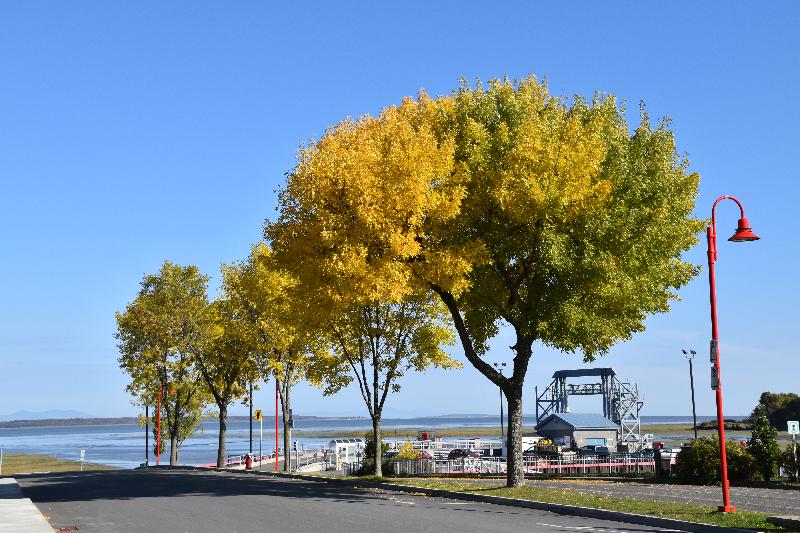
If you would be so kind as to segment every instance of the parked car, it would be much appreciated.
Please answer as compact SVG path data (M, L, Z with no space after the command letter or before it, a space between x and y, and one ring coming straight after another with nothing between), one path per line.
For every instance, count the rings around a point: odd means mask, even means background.
M599 456L600 457L605 457L610 455L611 453L610 449L606 446L595 446L595 455Z
M419 450L419 453L418 458L421 459L434 459L433 455L428 451L426 450Z
M602 457L609 456L611 452L607 446L593 445L588 445L579 449L578 452L579 456L584 457L589 456Z
M473 450L459 449L454 449L449 452L448 456L448 460L452 460L468 458L480 458L481 454Z
M384 459L389 459L394 458L399 454L399 450L388 450L388 451L384 453Z

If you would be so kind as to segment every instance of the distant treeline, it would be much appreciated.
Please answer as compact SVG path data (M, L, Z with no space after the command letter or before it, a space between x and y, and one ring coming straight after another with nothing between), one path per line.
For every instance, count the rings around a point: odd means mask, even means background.
M58 419L12 420L14 421L0 421L0 429L7 428L55 427L60 426L112 425L133 424L138 424L140 420L136 417L116 417L114 418L80 418ZM249 416L229 416L228 421L247 421ZM294 420L315 419L326 419L322 417L304 416L294 416ZM204 417L202 421L210 421L215 420L215 417Z
M725 419L724 426L726 430L752 430L760 407L764 408L771 426L780 431L787 431L787 421L794 420L800 420L800 396L794 393L781 393L763 392L760 397L759 402L748 419L742 420ZM698 424L698 429L717 429L718 425L715 419Z
M763 392L760 397L759 402L759 406L763 406L766 410L766 415L769 420L771 425L780 431L787 431L787 421L800 420L800 396L794 393L781 393ZM758 405L751 415L751 421L755 419Z
M724 419L724 428L727 430L753 430L753 423L748 419L744 420ZM702 422L697 425L698 429L717 429L718 425L716 420L711 420Z

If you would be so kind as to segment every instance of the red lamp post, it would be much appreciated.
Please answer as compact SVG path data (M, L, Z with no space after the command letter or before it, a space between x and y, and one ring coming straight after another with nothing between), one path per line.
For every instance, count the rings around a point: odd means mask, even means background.
M159 391L157 409L157 466L160 466L161 444L161 433L160 429L161 425L161 406L163 391L163 385L159 385ZM173 393L176 392L176 389L169 389L168 393L169 392Z
M736 507L730 504L728 475L727 470L726 446L723 413L722 386L718 340L718 330L715 273L714 265L717 257L715 210L720 201L727 199L734 201L739 207L741 215L735 234L727 240L735 242L742 242L758 240L758 236L752 232L749 222L745 216L743 207L740 201L732 196L721 196L714 203L712 209L712 223L707 229L708 255L712 336L710 348L710 358L713 365L711 369L712 376L712 387L716 392L716 400L718 431L720 445L721 477L723 497L723 505L718 507L719 512L736 512Z
M278 465L279 461L279 428L278 421L279 399L279 382L276 372L275 381L276 385L275 390L275 471L277 472L279 469Z

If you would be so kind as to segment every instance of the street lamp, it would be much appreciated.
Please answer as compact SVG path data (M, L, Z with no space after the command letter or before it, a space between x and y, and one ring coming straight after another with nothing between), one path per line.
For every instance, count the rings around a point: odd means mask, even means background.
M697 440L698 439L697 428L696 413L695 404L695 394L693 378L693 368L692 361L696 354L696 351L692 349L691 350L683 349L682 352L687 359L689 363L690 383L691 391L692 407L693 419L694 439Z
M721 200L729 199L735 202L739 207L741 215L734 235L727 240L737 242L755 241L760 238L753 233L745 214L741 202L733 196L721 196L713 203L711 224L707 229L708 256L712 337L710 345L710 359L713 365L711 369L711 381L712 387L716 392L716 399L718 430L720 445L721 475L723 498L723 505L718 507L719 512L736 512L735 506L730 505L724 424L722 400L722 384L719 353L715 274L714 265L717 258L715 210Z
M500 417L501 439L501 448L503 445L504 439L503 400L503 395L502 388L499 387L500 397ZM506 362L500 363L494 362L496 363L492 363L496 370L503 376L503 372L502 369L506 367Z

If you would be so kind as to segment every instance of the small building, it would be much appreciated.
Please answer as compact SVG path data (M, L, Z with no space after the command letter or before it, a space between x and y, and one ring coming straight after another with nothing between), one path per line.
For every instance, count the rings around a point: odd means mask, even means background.
M334 439L329 442L329 447L334 453L335 462L334 463L336 470L341 470L344 463L350 463L359 461L363 456L366 443L364 438L341 438L339 439Z
M576 449L591 445L605 446L614 452L617 446L618 430L618 425L600 414L568 413L553 413L539 423L535 428L538 434L553 441Z

